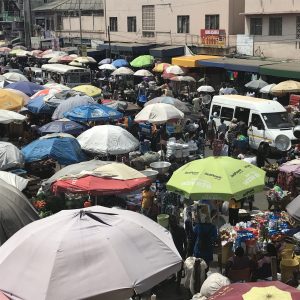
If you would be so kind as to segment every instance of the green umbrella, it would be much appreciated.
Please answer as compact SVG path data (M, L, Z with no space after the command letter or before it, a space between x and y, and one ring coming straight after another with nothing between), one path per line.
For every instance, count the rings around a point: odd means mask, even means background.
M265 172L257 167L246 162L228 157L209 157L209 158L193 161L183 166L174 172L167 184L167 189L171 191L177 192L193 200L209 199L222 200L228 200L233 197L237 200L250 196L258 192L263 190L265 183Z
M142 68L153 65L154 61L154 57L150 55L142 55L136 58L132 61L130 63L131 66L137 68Z

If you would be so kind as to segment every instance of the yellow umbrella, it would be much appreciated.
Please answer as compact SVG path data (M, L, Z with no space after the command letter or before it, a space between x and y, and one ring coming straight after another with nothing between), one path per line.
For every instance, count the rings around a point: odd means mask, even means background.
M23 49L14 49L10 51L9 54L9 55L22 56L23 53L24 55L24 52L28 52L23 50Z
M102 91L101 89L91 85L80 85L73 88L73 90L77 91L82 92L91 97L101 96Z
M88 56L86 57L79 57L75 58L75 60L74 61L82 64L95 63L96 63L96 60L93 58Z
M300 92L300 82L291 80L286 80L288 81L284 81L276 85L271 89L271 93L275 95L283 95L289 93L295 93Z
M24 101L23 97L14 92L12 92L8 90L3 89L1 90L0 91L0 109L10 110L13 111L17 111L21 109L24 105Z
M248 292L242 295L243 299L244 300L292 300L291 293L286 291L281 290L274 286L268 286L266 287L254 287Z
M152 71L154 72L163 73L166 68L170 66L170 64L166 63L160 63L156 65L155 66Z

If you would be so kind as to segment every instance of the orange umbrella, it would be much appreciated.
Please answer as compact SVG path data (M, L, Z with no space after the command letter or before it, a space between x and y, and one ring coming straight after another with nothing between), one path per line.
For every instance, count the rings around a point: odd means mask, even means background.
M1 89L0 92L0 109L2 109L16 111L20 110L24 105L24 101L23 97L16 93L9 90L3 89Z

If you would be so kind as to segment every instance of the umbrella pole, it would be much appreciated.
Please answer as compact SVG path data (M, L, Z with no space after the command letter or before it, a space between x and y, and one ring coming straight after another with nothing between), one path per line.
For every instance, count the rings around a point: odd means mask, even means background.
M95 200L95 205L98 205L98 195L96 195Z

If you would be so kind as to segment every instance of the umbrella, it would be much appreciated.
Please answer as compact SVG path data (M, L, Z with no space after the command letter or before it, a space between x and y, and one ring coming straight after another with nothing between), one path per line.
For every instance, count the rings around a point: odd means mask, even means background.
M11 185L21 191L25 189L29 181L29 180L15 174L8 172L4 171L0 171L0 180L5 182L10 185Z
M290 216L291 216L298 221L300 221L300 195L298 196L286 206L286 209Z
M30 223L39 219L39 217L37 213L26 197L22 192L12 185L0 179L0 208L1 212L0 231L0 246L5 242L18 231L25 226Z
M11 110L15 111L19 110L23 107L24 103L24 98L13 91L2 89L0 89L0 109Z
M74 86L73 90L85 93L88 96L93 97L97 97L101 95L102 91L101 89L91 85L80 85L75 87Z
M64 85L58 83L50 82L48 84L47 82L44 86L47 88L54 88L62 90L70 90L70 88Z
M28 54L29 56L40 57L43 52L42 50L31 50L33 51L29 51Z
M59 59L63 56L56 56L52 57L52 58L48 60L48 63L57 63L61 60Z
M275 299L283 300L287 299L291 300L295 300L299 299L300 295L300 291L294 288L279 281L263 281L259 282L235 283L228 286L223 287L208 299L215 300L268 300Z
M277 85L275 84L269 84L260 89L260 93L266 94L270 94L273 87Z
M197 90L198 92L202 92L211 93L215 92L215 89L211 86L205 85L200 86Z
M0 47L0 53L3 54L7 54L12 50L10 48L6 47Z
M78 57L74 59L74 61L79 63L84 64L96 63L96 60L94 58L87 56L85 57Z
M24 157L20 150L15 146L11 143L5 142L0 142L0 170L5 170L18 167L23 166L24 162Z
M62 56L58 58L58 62L61 63L69 63L73 61L73 60L77 58L77 54L75 57L70 55L64 55L66 56Z
M298 171L299 174L300 170L300 159L296 159L289 161L283 164L279 167L279 171L281 172L290 173L294 173Z
M237 89L231 88L227 87L229 88L225 88L222 93L224 95L234 95L239 93L235 90Z
M46 96L50 97L54 96L57 93L61 92L63 90L56 88L48 88L44 86L44 89L41 90L37 92L33 95L32 94L31 99L33 99L39 96Z
M11 83L13 82L6 80L5 76L4 78L3 75L0 75L1 76L0 81L1 79L0 83L0 87L3 88L4 88Z
M141 110L141 109L138 105L131 102L122 101L116 100L106 99L101 101L102 104L120 111L129 111L133 112Z
M172 97L164 96L160 96L162 97L157 97L145 103L145 107L152 104L160 103L164 103L169 104L174 106L181 111L185 113L189 113L190 111L190 110L185 103L179 100Z
M115 71L117 69L114 65L110 64L102 64L104 65L100 65L99 68L101 70L108 70Z
M177 75L170 73L166 73L168 72L164 71L161 76L162 76L163 79L170 79L176 76Z
M114 109L104 105L96 104L87 104L89 105L78 106L72 109L71 111L64 113L64 116L69 119L73 121L83 122L96 121L102 121L117 120L123 117L123 114Z
M0 124L20 123L22 123L25 119L26 121L26 116L24 116L21 114L11 111L0 109Z
M12 49L9 53L9 55L14 56L23 56L24 53L28 51L26 51L21 49ZM19 54L21 55L18 55ZM26 57L26 54L25 55Z
M170 104L160 103L156 103L158 104L151 104L146 106L137 114L135 118L135 122L147 122L155 124L161 124L173 120L183 119L184 115L184 113L177 109L177 108Z
M130 62L130 65L135 68L141 68L148 67L152 65L153 65L154 61L154 57L150 55L143 55L139 56Z
M47 114L51 115L55 109L55 108L48 105L44 100L44 96L38 96L28 102L27 107L27 109L31 112L35 114Z
M8 80L13 82L24 81L28 81L28 79L23 75L19 73L13 72L9 72L2 75Z
M171 66L170 64L166 63L158 63L160 64L156 64L154 68L152 70L153 72L162 73L170 66Z
M16 54L17 57L27 57L27 56L29 52L25 50L19 50ZM15 51L17 50L12 50Z
M21 299L91 299L114 300L129 299L134 293L140 294L150 289L181 269L182 260L175 246L170 233L149 218L131 211L95 206L84 209L64 210L54 215L35 222L23 228L0 249L0 289L9 295L14 295ZM24 258L24 253L30 253L34 259ZM12 270L14 270L14 276L8 276Z
M228 157L211 157L199 160L196 160L186 164L174 172L166 187L171 191L178 192L193 200L208 199L218 199L227 200L233 197L238 200L245 197L253 195L257 192L262 191L265 185L265 172L253 165L246 162Z
M170 65L172 66L167 67L165 71L166 73L170 73L176 75L181 75L185 74L185 70L179 66L175 65Z
M249 82L246 84L245 85L246 88L253 90L259 90L264 87L268 85L268 83L264 81L260 78L259 79L253 80Z
M193 77L189 76L175 76L170 78L171 81L184 82L196 82L196 81Z
M153 75L150 71L142 69L137 71L132 75L144 77L152 77Z
M17 45L13 47L12 50L26 50L28 49L24 46L20 45Z
M120 68L114 71L113 71L112 75L116 76L117 75L132 75L135 73L132 70L126 67L120 67Z
M68 65L78 67L83 67L83 63L78 62L73 60L73 61L68 64Z
M32 82L26 81L17 81L19 82L14 82L6 86L6 88L17 90L18 90L24 93L29 96L29 97L34 95L37 92L44 89L44 87L38 84Z
M90 97L85 95L83 96L79 95L75 95L77 96L71 97L66 101L63 102L57 106L52 116L52 119L55 120L64 118L64 113L65 113L72 110L74 108L78 106L91 104L95 104L96 103L93 98Z
M45 101L49 106L56 107L62 103L65 102L73 97L79 96L83 96L85 95L81 92L76 91L72 90L63 90L59 92L54 94L55 95L46 95L44 98Z
M65 53L67 52L59 51L51 51L53 52L49 52L45 54L45 53L44 51L41 55L43 59L50 59L54 57L61 57L69 54Z
M80 144L82 149L93 153L97 153L103 155L109 155L107 154L116 155L128 153L135 150L139 147L139 141L130 133L121 127L117 126L109 125L101 125L99 126L95 126L79 135L77 139Z
M127 61L124 59L116 59L118 60L114 60L111 64L117 68L124 67L128 66L129 65Z
M275 95L283 95L289 93L295 93L300 92L300 82L291 80L286 80L288 81L284 81L276 85L271 89L271 93Z
M6 88L5 86L5 90L7 90L14 93L14 94L18 94L17 95L22 97L24 102L24 105L26 105L30 99L30 97L24 93L18 90L14 89Z
M65 133L73 135L78 135L83 132L86 128L86 127L73 121L66 119L59 119L61 120L56 120L46 124L40 127L38 130L41 135L49 134L54 133Z
M60 165L66 165L75 163L86 160L86 158L82 151L80 146L76 139L72 136L67 134L50 134L42 137L34 141L22 148L22 152L25 158L25 162L30 162L37 161L49 158L56 160Z
M107 64L111 64L113 61L114 60L110 58L106 58L102 60L97 64L101 66L102 65Z

